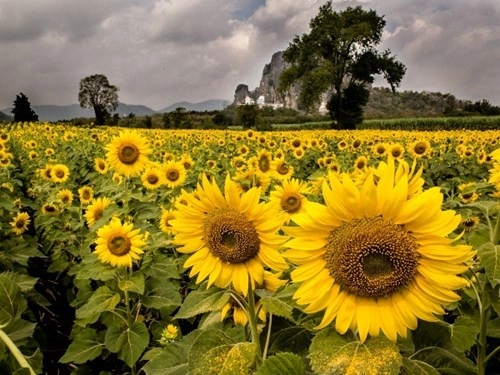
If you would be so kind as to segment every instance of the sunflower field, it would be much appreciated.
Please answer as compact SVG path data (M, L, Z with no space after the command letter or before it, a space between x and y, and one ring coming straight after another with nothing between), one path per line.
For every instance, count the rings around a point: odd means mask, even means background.
M118 128L86 128L44 123L19 123L0 128L0 374L132 374L136 375L229 374L284 375L345 374L500 374L500 131L437 131L363 130L353 131L309 130L258 132L251 130L146 130Z

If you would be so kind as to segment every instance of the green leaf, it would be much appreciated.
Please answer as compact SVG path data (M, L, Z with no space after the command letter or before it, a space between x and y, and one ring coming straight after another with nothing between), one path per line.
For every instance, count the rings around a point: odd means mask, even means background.
M319 332L313 340L310 349L310 354L311 364L314 371L319 374L330 375L339 375L356 372L362 374L377 374L398 375L402 362L402 358L397 347L394 343L382 336L368 339L364 344L359 341L350 340L339 334L330 327Z
M125 362L130 367L134 366L148 345L149 343L149 332L146 326L143 322L135 322L128 328L123 331L121 327L117 326L110 326L106 332L105 339L106 348L112 352L117 353L119 358Z
M221 309L228 302L230 295L226 290L222 290L215 288L210 288L207 290L197 290L189 293L175 317L178 319L185 319L193 317L200 314Z
M481 263L484 267L488 278L493 287L500 284L500 245L495 246L492 242L485 244L478 249L478 255L481 261Z
M180 306L181 302L181 298L178 286L171 282L155 278L150 278L146 283L146 291L144 296L141 300L144 306L149 308L153 308L158 309L170 306Z
M3 329L4 331L9 337L16 345L16 346L20 346L27 342L31 338L33 337L33 333L37 323L33 323L20 318L18 318L13 320L10 324Z
M439 370L442 373L450 374L471 375L477 374L476 367L463 353L435 346L429 346L421 349L412 355L412 360L416 360L424 362Z
M34 287L38 279L24 274L20 274L15 272L8 271L0 274L5 276L11 280L11 281L15 282L22 292L27 292L33 290Z
M71 268L68 273L75 276L76 279L87 279L105 281L109 281L114 279L117 271L117 268L110 267L109 265L102 263L94 253L92 253L84 257L81 263Z
M119 281L118 286L122 291L128 291L136 293L142 295L144 292L145 286L145 282L144 275L141 273L135 273L128 279L123 279Z
M148 375L184 375L188 373L188 354L193 344L202 333L202 330L196 330L191 333L182 337L180 340L170 343L163 349L155 348L145 353L141 360L142 361L148 361L139 372L143 371Z
M440 375L439 371L430 365L424 362L403 357L403 365L401 369L403 374L414 375Z
M20 289L15 282L11 280L5 275L0 275L0 326L4 327L8 324L20 313L24 310L26 306L26 302L20 293Z
M94 359L100 356L104 347L104 343L100 342L97 338L97 334L95 330L89 328L85 328L77 335L69 346L64 355L58 360L62 363L68 363L73 362L77 364L81 364Z
M275 332L271 336L269 351L271 353L286 351L291 351L298 354L306 354L311 343L312 337L313 335L311 331L302 326L293 326L288 323L287 325L282 324L280 325L280 321L273 319L273 332L276 326ZM284 323L289 321L283 319Z
M262 297L259 301L266 308L266 312L283 317L291 321L294 321L292 314L293 307L285 302L275 297L271 296Z
M306 368L304 362L301 357L295 354L289 353L278 353L277 355L267 358L259 368L255 374L256 375L306 375Z
M500 318L495 318L497 319L489 320L487 323L487 336L495 338L500 338Z
M145 258L143 262L143 267L146 271L145 270L146 275L147 275L162 279L169 279L171 278L176 279L180 278L177 260L174 258L161 253L157 253L153 255Z
M107 286L100 286L90 298L87 303L76 310L76 323L83 326L87 324L94 323L99 317L100 313L107 311L113 311L116 306L120 301L120 296L118 293L114 292Z
M253 365L256 353L256 348L255 344L245 342L241 343L231 344L231 340L221 331L212 329L202 333L193 344L188 356L189 370L189 375L232 375L236 374L247 375L250 367Z
M467 316L459 316L454 323L450 325L451 334L451 338L453 343L455 347L458 351L463 352L470 349L474 345L476 341L476 337L479 332L479 322L472 318Z

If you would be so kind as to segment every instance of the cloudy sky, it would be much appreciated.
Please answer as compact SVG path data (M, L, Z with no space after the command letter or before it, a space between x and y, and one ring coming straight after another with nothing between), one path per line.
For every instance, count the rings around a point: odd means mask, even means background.
M52 104L63 105L77 103L79 79L97 73L106 75L111 83L119 87L119 100L128 104L143 104L157 110L178 101L198 102L209 99L233 99L235 88L240 83L248 84L250 89L258 86L264 65L269 62L274 52L285 49L294 36L308 31L310 20L326 0L30 0L0 0L0 108L11 107L16 95L21 92L27 95L32 105ZM390 49L408 68L400 90L451 92L459 99L484 100L500 106L500 0L366 0L361 1L333 1L335 9L342 10L348 5L374 9L387 23L382 43L378 46L379 50Z

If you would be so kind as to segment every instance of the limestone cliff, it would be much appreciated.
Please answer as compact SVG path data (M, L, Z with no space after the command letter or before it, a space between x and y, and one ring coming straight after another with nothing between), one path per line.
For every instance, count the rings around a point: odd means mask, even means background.
M283 57L283 51L278 51L272 55L271 62L265 65L263 71L261 80L259 86L252 91L250 91L247 85L243 84L238 85L235 91L233 104L237 105L246 104L252 104L267 105L275 107L285 107L297 109L297 104L300 91L300 84L294 85L282 95L278 90L279 84L279 78L281 74L289 65L285 61Z

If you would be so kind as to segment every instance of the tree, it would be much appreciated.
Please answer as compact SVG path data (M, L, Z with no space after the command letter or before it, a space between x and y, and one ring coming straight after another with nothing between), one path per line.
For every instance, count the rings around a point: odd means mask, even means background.
M103 125L111 112L117 109L118 105L118 88L115 86L110 84L106 76L100 74L96 74L84 78L80 81L80 85L78 98L81 107L86 108L93 108L95 113L96 118L95 123L98 125Z
M243 129L248 129L253 127L257 124L258 116L258 107L255 105L241 105L237 107L234 123L242 125Z
M11 111L14 115L14 122L29 122L33 121L34 122L38 121L38 116L31 107L30 103L27 96L21 92L18 96L17 94L14 102L14 106Z
M284 60L291 65L281 73L280 80L280 90L284 91L297 81L301 84L299 103L302 109L310 109L320 102L321 95L327 92L331 92L327 105L332 121L332 128L354 129L363 119L363 106L367 103L369 96L368 85L374 83L374 75L381 73L394 92L399 85L406 71L406 67L392 56L389 50L379 53L374 48L380 41L386 21L373 10L365 11L360 6L347 8L339 12L333 11L331 1L320 7L318 15L310 21L310 33L295 37L283 54Z

